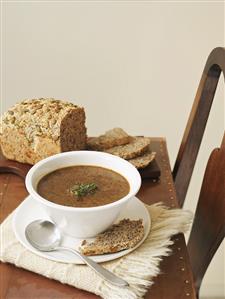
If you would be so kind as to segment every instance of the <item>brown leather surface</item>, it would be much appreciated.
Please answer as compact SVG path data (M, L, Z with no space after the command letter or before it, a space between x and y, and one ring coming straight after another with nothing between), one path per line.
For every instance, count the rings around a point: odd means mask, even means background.
M71 287L19 268L12 265L0 263L0 298L9 299L93 299L99 297L81 290ZM193 280L186 246L183 234L172 237L175 243L171 246L172 254L168 257L164 258L160 265L161 273L154 281L154 285L150 289L146 296L146 299L172 299L195 298ZM157 152L157 162L161 170L161 176L160 180L143 179L142 187L138 194L140 199L149 204L157 202L162 202L169 207L173 208L178 206L177 200L174 188L165 140L161 138L152 138L151 149ZM25 188L23 179L16 175L15 174L0 174L0 216L1 222L17 207L27 194Z

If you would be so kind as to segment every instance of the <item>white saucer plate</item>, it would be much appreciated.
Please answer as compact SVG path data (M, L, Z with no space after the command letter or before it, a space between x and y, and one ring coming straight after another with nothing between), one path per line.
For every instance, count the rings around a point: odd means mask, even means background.
M64 251L44 252L39 251L32 246L27 240L25 236L25 229L28 224L33 221L39 219L50 219L50 218L40 204L30 196L29 196L24 199L24 201L16 208L13 219L13 229L17 239L22 245L32 252L40 256L50 260L60 262L67 263L84 264L81 260L73 254L69 252ZM133 197L128 203L125 209L121 213L116 222L122 219L127 218L134 220L137 219L143 219L144 231L144 236L142 240L133 248L121 251L116 253L93 256L91 258L95 261L99 263L108 261L116 259L125 255L129 253L134 250L141 245L146 238L150 230L151 224L149 214L145 206L137 197ZM67 246L78 250L81 243L82 239L73 238L68 236L64 236L62 243L63 246ZM92 239L87 239L88 241Z

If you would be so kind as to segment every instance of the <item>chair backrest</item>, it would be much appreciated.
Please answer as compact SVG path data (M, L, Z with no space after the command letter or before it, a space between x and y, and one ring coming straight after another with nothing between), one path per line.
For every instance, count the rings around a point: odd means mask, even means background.
M211 154L207 165L201 189L192 229L188 243L188 247L196 291L198 295L201 283L201 282L208 267L214 255L225 236L225 134L224 134L222 143L220 148L214 149Z
M225 49L220 47L214 49L210 54L206 63L199 85L189 118L175 163L173 171L173 176L178 199L180 205L182 208L185 198L192 174L199 149L213 100L221 72L223 72L225 78Z

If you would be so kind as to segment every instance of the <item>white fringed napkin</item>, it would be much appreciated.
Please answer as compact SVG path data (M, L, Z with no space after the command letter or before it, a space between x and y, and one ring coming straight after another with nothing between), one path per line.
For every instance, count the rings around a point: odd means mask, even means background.
M102 265L128 282L130 286L126 288L122 288L114 286L100 278L95 272L85 265L78 265L54 262L38 256L23 247L17 240L12 229L12 221L13 213L5 219L1 226L1 242L0 261L7 262L37 273L47 277L99 295L105 299L132 299L143 298L148 289L152 284L152 278L160 273L159 264L163 256L168 256L170 253L169 245L173 243L170 238L173 235L181 232L184 233L188 230L193 215L188 211L177 209L170 210L160 204L155 204L147 207L151 216L151 230L147 238L141 246L131 253L123 257L113 261L103 263Z

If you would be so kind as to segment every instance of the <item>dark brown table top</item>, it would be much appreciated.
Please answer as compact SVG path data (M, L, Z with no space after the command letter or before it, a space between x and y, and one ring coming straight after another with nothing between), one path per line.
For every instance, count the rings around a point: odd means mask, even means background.
M100 298L98 296L55 281L11 265L1 263L0 268L0 298L5 299L86 299ZM168 257L163 258L160 266L161 270L161 274L156 277L152 286L146 295L146 299L171 299L196 298L194 290L192 274L186 245L182 233L173 237L174 245L171 246L172 250L172 254ZM161 170L161 175L160 180L144 179L140 190L137 196L145 203L150 204L157 202L162 202L169 207L174 208L178 207L177 199L171 174L169 159L167 151L165 138L152 138L151 146L152 150L157 152L157 162ZM27 195L23 179L16 175L9 173L0 173L0 221L2 222L21 202Z

